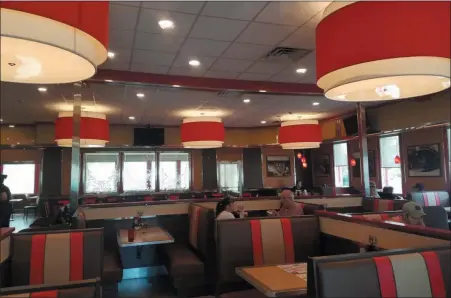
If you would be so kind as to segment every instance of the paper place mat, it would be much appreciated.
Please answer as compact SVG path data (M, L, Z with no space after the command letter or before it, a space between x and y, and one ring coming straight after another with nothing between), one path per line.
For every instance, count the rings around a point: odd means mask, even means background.
M300 278L306 281L307 281L307 263L297 263L293 264L283 265L278 265L277 267L291 274L295 275Z

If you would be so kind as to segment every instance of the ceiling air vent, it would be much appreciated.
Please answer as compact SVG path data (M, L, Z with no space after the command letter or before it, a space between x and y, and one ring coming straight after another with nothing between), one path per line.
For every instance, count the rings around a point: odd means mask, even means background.
M275 61L286 60L297 61L299 60L311 52L311 50L294 48L286 47L277 47L272 50L266 55L264 59L266 60Z

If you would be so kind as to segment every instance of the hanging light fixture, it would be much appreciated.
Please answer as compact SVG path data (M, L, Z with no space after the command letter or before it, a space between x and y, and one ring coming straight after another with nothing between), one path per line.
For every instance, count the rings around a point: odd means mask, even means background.
M193 148L197 149L208 148L215 148L222 147L224 141L225 135L225 131L224 126L221 119L216 117L195 117L184 119L181 128L181 135L182 145L186 148Z
M303 163L302 164L303 168L307 168L307 163L305 162Z
M298 152L300 153L297 153L297 158L300 159L302 158L302 153Z
M91 77L95 74L97 66L103 63L107 58L109 22L109 2L80 1L76 2L59 1L55 2L27 1L0 1L1 41L1 80L6 82L40 84L68 83L85 80Z
M450 88L450 29L451 9L449 1L358 1L344 2L334 1L325 9L322 20L317 27L316 32L317 84L329 99L341 101L370 101L391 100L422 96Z
M351 159L350 162L351 166L354 167L356 166L356 160L355 159Z
M287 121L282 123L279 130L278 139L279 144L281 145L283 149L300 149L317 148L321 145L322 139L321 129L317 120L295 120L291 121Z
M302 157L301 160L302 163L306 163L307 161L305 157Z
M80 147L104 147L109 140L109 124L104 114L89 112L81 112L80 125ZM59 147L72 147L73 123L73 112L61 112L55 123L55 141Z
M394 161L395 163L396 164L400 164L401 163L401 159L398 155L396 156L395 157Z

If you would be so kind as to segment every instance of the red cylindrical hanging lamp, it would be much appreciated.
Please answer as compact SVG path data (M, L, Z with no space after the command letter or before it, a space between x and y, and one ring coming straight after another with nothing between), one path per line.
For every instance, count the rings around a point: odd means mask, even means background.
M300 149L317 148L321 145L322 139L321 129L317 120L295 120L293 121L287 121L282 123L280 129L279 128L278 140L283 149Z
M6 82L41 84L68 83L88 79L95 74L97 66L103 63L107 58L109 23L109 2L79 1L72 2L62 1L50 2L34 1L0 1L1 18L1 80Z
M356 160L355 159L351 159L350 161L350 165L353 167L357 166L356 165Z
M221 119L216 117L194 117L184 119L181 128L181 135L182 145L186 148L193 148L197 149L208 148L215 148L222 147L225 137L225 131L224 126Z
M398 155L396 156L395 157L394 161L395 163L396 164L400 164L401 163L401 159Z
M449 1L358 1L344 2L334 1L325 9L322 20L316 28L317 85L324 90L327 98L342 101L369 101L392 100L419 96L434 93L450 87L450 35L451 5Z
M88 112L82 112L80 120L80 147L104 147L109 140L109 124L104 114ZM73 112L61 112L55 123L55 141L59 147L72 147L73 123Z

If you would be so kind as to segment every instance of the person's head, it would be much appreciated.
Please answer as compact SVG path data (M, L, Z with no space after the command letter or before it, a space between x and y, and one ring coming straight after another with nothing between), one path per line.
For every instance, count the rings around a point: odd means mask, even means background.
M292 190L292 189L287 188L283 188L280 195L281 197L281 201L283 205L287 205L295 203L294 202L294 194Z
M0 177L0 184L3 184L4 181L7 177L7 175L1 174Z
M424 184L422 183L416 183L413 187L414 190L419 191L424 191Z
M423 218L426 214L421 206L414 202L410 201L410 202L405 203L402 210L404 219L407 224L416 225L424 225L423 220Z
M296 187L298 188L302 188L303 184L301 180L298 180L296 183Z
M218 216L221 212L225 211L232 212L234 211L234 202L229 198L225 198L218 202L218 203L216 207L216 216Z
M383 188L383 192L386 193L393 194L393 190L394 191L393 187L389 186L387 186Z
M375 196L377 194L376 183L372 181L371 180L369 184L370 186L370 192L371 196Z

